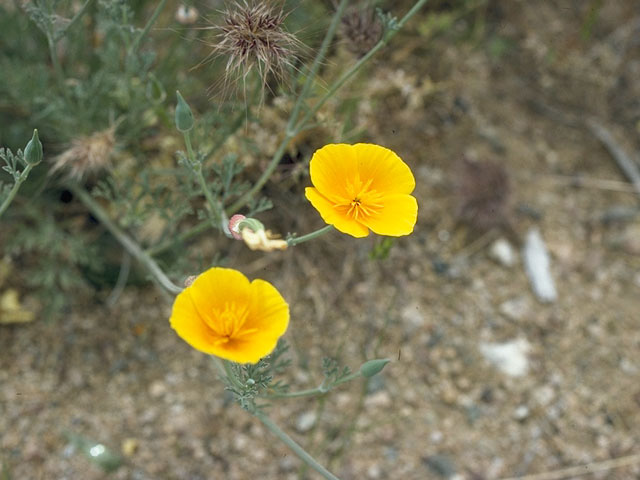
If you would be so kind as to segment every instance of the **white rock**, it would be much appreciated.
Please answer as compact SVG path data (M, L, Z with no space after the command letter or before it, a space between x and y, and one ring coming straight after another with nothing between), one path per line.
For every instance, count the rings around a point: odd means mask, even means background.
M298 418L296 424L296 428L298 432L303 433L309 431L315 424L317 420L317 414L313 411L308 411L301 414Z
M495 241L492 244L489 251L490 256L500 264L506 267L512 267L516 263L517 259L516 253L511 245L505 238L500 238Z
M509 342L501 343L480 343L480 350L486 359L503 373L510 376L517 377L524 376L528 371L528 363L527 353L530 349L530 344L524 339L516 339Z
M539 300L543 302L554 302L557 298L557 294L554 281L551 275L550 268L550 258L545 244L538 230L534 228L529 230L526 236L522 254L526 272L531 284L533 291Z
M530 412L528 407L525 405L520 405L515 409L514 414L514 418L518 420L522 420L528 417Z

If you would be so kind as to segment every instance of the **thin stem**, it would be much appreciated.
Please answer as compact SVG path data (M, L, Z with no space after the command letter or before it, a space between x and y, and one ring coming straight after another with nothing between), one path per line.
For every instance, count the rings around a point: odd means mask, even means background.
M284 443L302 460L308 465L328 480L340 480L319 463L297 443L282 430L262 411L259 410L253 413L268 429Z
M319 387L309 389L293 392L287 392L270 394L264 395L264 398L299 398L315 396L325 395L329 390Z
M214 197L206 182L206 180L202 171L202 166L201 162L197 161L192 146L189 131L183 132L188 158L192 167L192 169L199 183L205 197L208 203L214 218L211 220L214 228L221 228L230 238L231 234L228 231L228 222L221 203L217 200Z
M80 9L76 14L60 33L55 40L57 41L60 38L71 28L72 28L74 24L78 22L78 21L85 13L93 0L86 0Z
M153 256L160 254L179 242L183 242L193 237L206 230L210 227L210 220L206 220L184 231L172 238L158 245L148 249L146 251L148 255Z
M49 51L50 56L54 71L54 74L58 88L65 99L70 106L70 98L66 88L64 84L64 74L56 52L56 42L53 38L51 33L47 33L47 40Z
M306 81L290 115L287 126L287 133L292 129L297 121L300 110L309 92L314 81L320 66L325 57L332 40L335 35L337 28L347 6L349 0L342 0L336 10L320 48L315 58L308 75L306 77Z
M174 284L165 274L151 257L130 237L124 232L110 219L108 215L86 190L76 185L67 185L73 194L77 196L93 214L121 244L130 254L146 267L159 284L168 291L175 294L180 293L183 289Z
M146 36L157 19L157 18L164 7L166 3L166 0L161 0L154 11L151 17L147 23L144 28L135 39L129 50L129 54L132 54L136 51L144 37Z
M348 2L348 0L342 0L333 18L318 54L315 59L302 91L299 96L290 115L285 131L285 135L273 156L269 164L252 188L246 192L235 202L231 206L229 210L234 213L248 203L255 194L261 189L271 176L275 170L290 141L300 132L300 126L294 127L304 100L309 91L316 74L330 44L336 32L337 27ZM300 124L304 125L304 121Z
M287 241L288 246L293 246L312 240L325 234L334 229L332 225L326 225L326 226L308 234L298 237L290 237Z
M406 23L428 0L418 0L414 5L396 25L396 28L387 31L380 41L365 55L348 70L337 80L332 84L325 94L305 115L298 125L297 130L300 131L309 119L311 119L324 104L329 99L334 95L336 91L340 88L350 79L355 75L366 62L389 42Z
M335 387L348 382L361 376L360 370L353 373L329 385L324 385L324 383L318 387L294 392L275 393L273 394L264 395L264 398L297 398L314 396L323 395L327 393Z
M238 379L232 370L231 366L231 362L226 360L220 360L221 365L222 364L225 375L228 379L235 387L241 389L245 387L242 384Z
M0 207L0 217L9 206L9 205L13 200L22 184L27 178L28 174L35 165L31 164L27 164L26 168L20 174L14 184L7 197L4 201Z

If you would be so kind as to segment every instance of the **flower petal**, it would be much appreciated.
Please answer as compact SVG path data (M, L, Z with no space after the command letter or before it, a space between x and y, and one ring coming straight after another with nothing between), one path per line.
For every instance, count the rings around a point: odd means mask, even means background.
M417 218L418 207L416 199L410 195L388 195L383 198L383 206L381 211L376 215L368 216L361 221L375 233L380 235L395 236L409 235L413 231Z
M355 177L357 173L357 163L356 154L352 145L344 144L328 144L315 152L310 162L310 178L315 188L330 200L335 202L339 201L346 202L350 201L349 194L346 188L347 180Z
M407 164L403 162L397 154L391 150L379 145L360 143L353 146L357 158L358 170L361 178L366 180L371 179L372 181L370 188L382 194L409 194L415 189L415 180L410 168Z
M172 314L170 318L170 325L182 339L194 348L205 353L212 353L211 348L213 337L212 332L201 317L188 289L186 289L176 297L173 305Z
M190 294L196 307L202 318L211 315L214 310L222 309L226 303L235 303L239 305L247 304L249 301L250 289L250 281L240 272L232 269L215 267L204 272L198 276L191 286L186 289Z
M305 190L305 195L312 205L320 214L323 219L327 224L332 225L338 230L342 232L358 238L365 237L369 235L369 229L361 223L337 210L331 202L326 198L315 188L308 186Z
M276 340L286 331L289 320L289 307L285 300L274 286L264 280L256 279L251 284L251 303L249 309L249 317L246 322L245 327L250 329L254 328L259 330L260 335L269 336L273 336Z

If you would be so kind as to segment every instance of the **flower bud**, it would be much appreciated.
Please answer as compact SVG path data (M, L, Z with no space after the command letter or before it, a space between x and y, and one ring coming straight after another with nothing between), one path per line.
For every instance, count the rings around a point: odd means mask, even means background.
M37 129L34 129L33 135L31 140L27 144L24 150L24 158L27 164L35 166L41 162L43 157L43 147L39 139Z
M194 119L193 114L189 106L186 102L182 96L179 91L176 91L177 97L177 103L175 113L175 121L177 129L182 132L186 132L192 129L194 124Z
M365 362L360 368L360 373L363 377L368 378L372 377L382 371L386 364L390 362L391 360L387 358L383 359L376 359Z
M241 222L247 218L243 215L239 214L235 214L229 219L229 223L228 227L231 234L234 238L238 240L242 240L242 238L239 226L240 222Z

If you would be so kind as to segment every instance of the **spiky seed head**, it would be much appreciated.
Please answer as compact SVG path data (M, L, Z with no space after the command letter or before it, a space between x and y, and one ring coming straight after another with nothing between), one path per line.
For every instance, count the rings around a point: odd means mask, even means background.
M68 176L75 179L80 180L89 175L109 167L111 158L115 145L115 127L111 127L103 131L96 132L89 136L82 136L72 140L70 148L54 158L51 173L59 171L65 171Z
M227 58L225 83L233 84L240 80L244 81L252 70L258 71L264 89L270 76L275 76L278 81L284 80L287 70L294 65L302 48L302 44L296 37L285 29L283 24L287 16L282 8L278 9L266 2L244 0L236 3L223 12L223 24L215 27L217 41L213 45L212 57L222 56Z
M346 45L349 51L358 57L364 56L381 39L383 31L383 25L373 8L352 8L342 17L341 32L342 36L347 40Z

